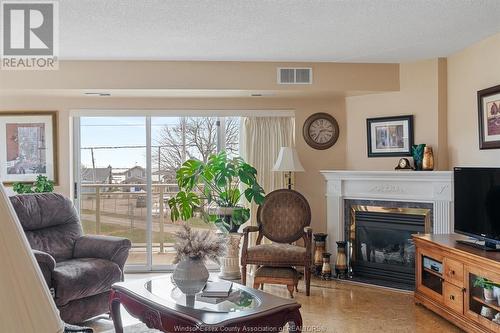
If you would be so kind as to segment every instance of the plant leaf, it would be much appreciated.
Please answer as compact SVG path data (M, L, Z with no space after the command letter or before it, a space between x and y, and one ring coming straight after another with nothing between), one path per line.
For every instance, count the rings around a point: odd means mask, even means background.
M246 208L238 208L233 211L233 224L240 226L249 220L250 216L250 209Z

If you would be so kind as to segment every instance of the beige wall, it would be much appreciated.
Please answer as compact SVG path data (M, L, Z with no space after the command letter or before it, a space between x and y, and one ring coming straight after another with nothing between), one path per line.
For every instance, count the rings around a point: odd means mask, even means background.
M364 91L390 91L399 89L399 64L361 64L339 63L284 63L262 62L191 62L159 61L65 61L60 63L60 69L55 71L0 71L0 91L24 89L179 89L262 90L287 92L292 91L301 91L311 94L324 94ZM277 67L309 67L313 68L313 85L277 85Z
M281 99L274 98L206 99L163 99L159 98L139 99L127 98L123 99L107 98L67 98L45 97L25 97L21 98L0 98L0 111L25 110L59 110L59 150L60 184L56 190L66 195L70 195L72 187L72 153L71 144L72 140L70 110L83 108L92 109L104 108L109 109L213 109L234 110L235 115L240 110L265 110L288 109L295 110L296 118L296 145L302 162L306 170L305 173L297 174L296 187L309 201L312 209L313 227L315 231L326 231L326 210L324 196L324 182L318 170L327 169L344 169L345 151L345 111L343 98L335 99L306 98L298 99L293 98ZM320 151L310 148L304 141L302 135L302 124L307 117L316 112L327 112L332 114L337 120L341 129L341 134L336 145L328 150Z
M400 91L394 92L347 97L346 100L347 138L346 169L359 170L393 170L400 157L389 157L367 158L367 141L366 118L405 115L414 115L414 130L416 143L425 143L433 147L435 154L438 158L441 153L446 156L446 149L440 150L440 141L445 145L444 136L439 137L440 125L446 117L446 107L441 90L446 88L443 79L446 73L445 69L446 61L439 59L400 64ZM446 157L442 160L436 159L438 169L447 169ZM442 131L446 130L445 125Z
M497 34L453 55L448 58L448 143L451 166L500 166L500 150L496 149L490 150L480 150L478 138L478 124L477 91L500 84L500 34Z
M0 110L59 110L59 147L60 185L57 190L70 196L72 188L71 121L69 116L70 110L83 108L128 109L223 109L235 110L250 109L258 110L293 109L296 115L296 145L306 172L296 174L296 186L308 199L312 208L313 227L318 231L326 231L325 187L323 178L318 171L324 169L345 169L347 133L344 96L348 94L395 91L399 89L399 64L303 63L197 62L120 61L69 61L61 63L59 71L0 71ZM302 126L305 119L314 112L328 112L338 119L341 132L336 146L324 151L315 150L306 145L302 137ZM272 92L277 98L227 98L143 98L154 90L164 90L168 89L188 91L206 96L234 91L242 92L245 97L252 91ZM313 85L276 85L276 68L287 66L313 67ZM105 98L81 97L89 89L106 89L125 97L109 97Z
M172 88L286 90L298 88L275 85L275 64L229 63L173 63L115 62L106 64L95 62L74 62L62 64L59 72L30 72L24 73L0 71L0 110L59 110L59 142L60 184L57 190L67 195L71 194L72 170L70 110L82 108L129 109L200 109L257 110L294 109L296 114L296 145L306 172L297 174L297 189L307 197L312 206L314 231L326 231L325 185L319 169L392 170L399 158L367 158L366 135L366 118L375 117L413 114L415 118L415 142L431 144L435 151L437 168L443 170L459 165L500 165L500 150L479 151L478 147L476 91L500 83L500 33L445 59L434 59L398 65L348 64L310 64L315 69L314 84L303 89L311 97L277 98L110 98L31 96L24 91L25 96L13 97L21 89L71 88L76 89L159 89ZM324 151L315 150L307 146L302 137L302 126L306 118L316 112L330 112L340 124L340 138L334 147ZM202 79L190 73L190 69L203 74ZM353 93L366 95L342 97ZM325 94L332 97L317 97Z

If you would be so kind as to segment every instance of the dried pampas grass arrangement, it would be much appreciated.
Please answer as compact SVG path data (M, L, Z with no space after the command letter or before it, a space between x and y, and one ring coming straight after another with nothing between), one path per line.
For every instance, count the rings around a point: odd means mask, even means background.
M218 263L220 257L224 255L226 251L226 238L221 234L216 234L212 231L208 230L193 230L189 225L184 224L182 229L176 233L176 242L174 246L176 253L174 260L174 264L175 264L186 258L204 260L210 259Z

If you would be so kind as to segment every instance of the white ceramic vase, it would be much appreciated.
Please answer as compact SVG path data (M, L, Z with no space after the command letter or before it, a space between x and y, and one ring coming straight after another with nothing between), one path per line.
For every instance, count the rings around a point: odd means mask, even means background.
M483 288L483 292L485 300L489 301L493 301L497 299L496 298L494 294L494 289L491 289Z
M176 267L173 274L173 279L176 285L184 294L189 295L194 295L200 292L205 286L207 282L209 277L209 273L203 261L204 260L188 258L179 262Z
M240 264L240 242L242 235L241 233L230 233L226 235L227 239L227 243L226 254L220 258L220 272L219 277L223 279L232 280L241 279Z
M494 286L493 288L493 292L494 296L496 299L499 305L500 303L500 287L498 287Z

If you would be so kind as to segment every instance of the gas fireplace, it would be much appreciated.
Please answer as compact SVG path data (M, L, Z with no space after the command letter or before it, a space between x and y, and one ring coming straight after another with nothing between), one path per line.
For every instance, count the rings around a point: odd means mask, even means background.
M380 202L362 203L350 202L346 207L349 212L346 216L346 231L350 246L349 253L353 280L402 289L413 290L415 285L415 247L411 238L411 234L428 233L432 230L431 221L432 205L414 203L394 202L386 203Z

